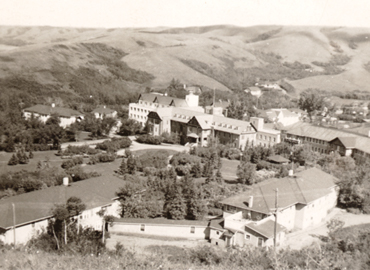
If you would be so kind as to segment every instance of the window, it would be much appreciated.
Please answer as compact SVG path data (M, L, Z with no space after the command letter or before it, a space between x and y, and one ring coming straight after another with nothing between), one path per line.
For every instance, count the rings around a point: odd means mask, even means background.
M143 231L145 231L145 224L141 224L140 230Z
M248 234L245 234L245 238L246 240L250 240L251 238L252 237Z
M215 233L218 235L221 233L218 231Z
M194 234L195 232L195 227L193 226L191 226L190 231L190 233Z
M262 238L258 238L258 247L262 247L263 243L263 239Z

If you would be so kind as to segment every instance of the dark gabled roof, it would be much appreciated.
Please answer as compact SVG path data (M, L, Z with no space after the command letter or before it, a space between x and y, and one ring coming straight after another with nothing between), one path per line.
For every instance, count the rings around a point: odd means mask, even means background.
M216 229L223 230L224 228L224 218L215 218L217 219L212 219L210 222L209 227L214 228L212 229Z
M15 204L16 220L16 225L26 224L38 220L48 218L51 214L51 210L55 204L64 204L68 198L74 196L80 198L87 208L88 209L111 204L113 199L117 197L116 193L123 184L123 180L113 176L106 177L102 175L101 177L93 178L73 183L68 186L57 186L10 197L2 200L0 200L0 227L7 228L13 226L12 204Z
M345 147L346 148L355 148L356 146L356 138L354 137L338 137L334 139L329 142L333 142L333 141L338 139Z
M270 161L278 163L286 163L290 161L290 160L283 157L279 155L272 155L274 156L269 156L268 159Z
M273 178L252 186L251 190L232 196L222 201L220 203L267 214L270 214L275 207L275 190L278 189L278 206L283 209L290 206L300 203L305 204L309 203L330 193L330 188L334 187L337 179L331 175L324 172L316 168L312 168L298 173L293 177L289 177L277 179ZM249 208L248 201L251 196L253 196L253 206Z
M62 117L67 117L69 118L73 116L82 116L83 114L75 110L69 109L70 108L55 107L43 105L37 105L27 108L24 109L25 112L35 113L43 115L49 115L56 114Z
M160 94L146 93L144 94L140 94L140 95L138 99L139 100L141 100L153 103L156 98L156 97L161 96Z
M274 238L274 229L275 223L273 220L269 219L261 223L254 223L254 222L246 224L245 227L249 228L250 229L264 237L268 239L273 238ZM277 224L277 233L279 233L283 231L286 231L286 228L280 224L278 222Z
M209 222L208 221L194 220L174 220L162 218L156 218L152 219L148 218L118 218L114 220L117 223L141 224L149 224L164 225L195 226L208 226Z

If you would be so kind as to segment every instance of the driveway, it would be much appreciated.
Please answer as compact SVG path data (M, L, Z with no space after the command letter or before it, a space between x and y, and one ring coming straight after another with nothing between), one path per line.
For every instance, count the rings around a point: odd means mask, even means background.
M327 232L326 222L333 218L341 220L345 222L344 227L347 227L357 225L370 223L370 215L362 215L364 214L357 215L349 213L342 209L334 208L324 221L317 225L308 229L290 233L286 235L286 239L282 247L288 247L292 249L298 250L302 248L310 245L315 242L321 241L315 235L327 236Z
M142 144L132 140L132 144L129 149L133 152L135 151L149 149L161 149L179 151L177 152L182 152L184 151L189 152L189 147L180 145L164 144L156 145L146 144ZM124 155L125 149L120 149L122 150L118 150L117 153L119 155Z

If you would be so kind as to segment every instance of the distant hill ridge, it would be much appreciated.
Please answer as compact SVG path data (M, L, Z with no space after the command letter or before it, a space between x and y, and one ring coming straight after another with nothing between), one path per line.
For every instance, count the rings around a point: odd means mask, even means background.
M370 61L370 28L282 26L277 25L244 27L228 25L176 28L161 27L155 28L101 29L50 27L46 26L34 27L0 26L0 93L10 90L24 91L30 84L39 97L44 95L58 96L64 100L69 97L84 99L89 96L99 97L100 101L109 104L114 98L126 103L137 93L143 92L146 87L158 88L167 86L172 78L179 79L182 83L198 85L226 91L235 90L242 90L260 81L274 82L284 80L295 88L294 96L307 88L318 88L322 90L333 91L370 90L369 65L365 68ZM338 56L348 60L342 63L332 62Z

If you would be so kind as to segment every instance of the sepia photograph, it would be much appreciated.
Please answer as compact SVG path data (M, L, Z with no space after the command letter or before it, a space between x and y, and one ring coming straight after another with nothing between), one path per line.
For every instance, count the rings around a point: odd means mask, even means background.
M56 269L201 270L369 269L370 264L370 2L365 0L33 0L0 0L0 270Z

